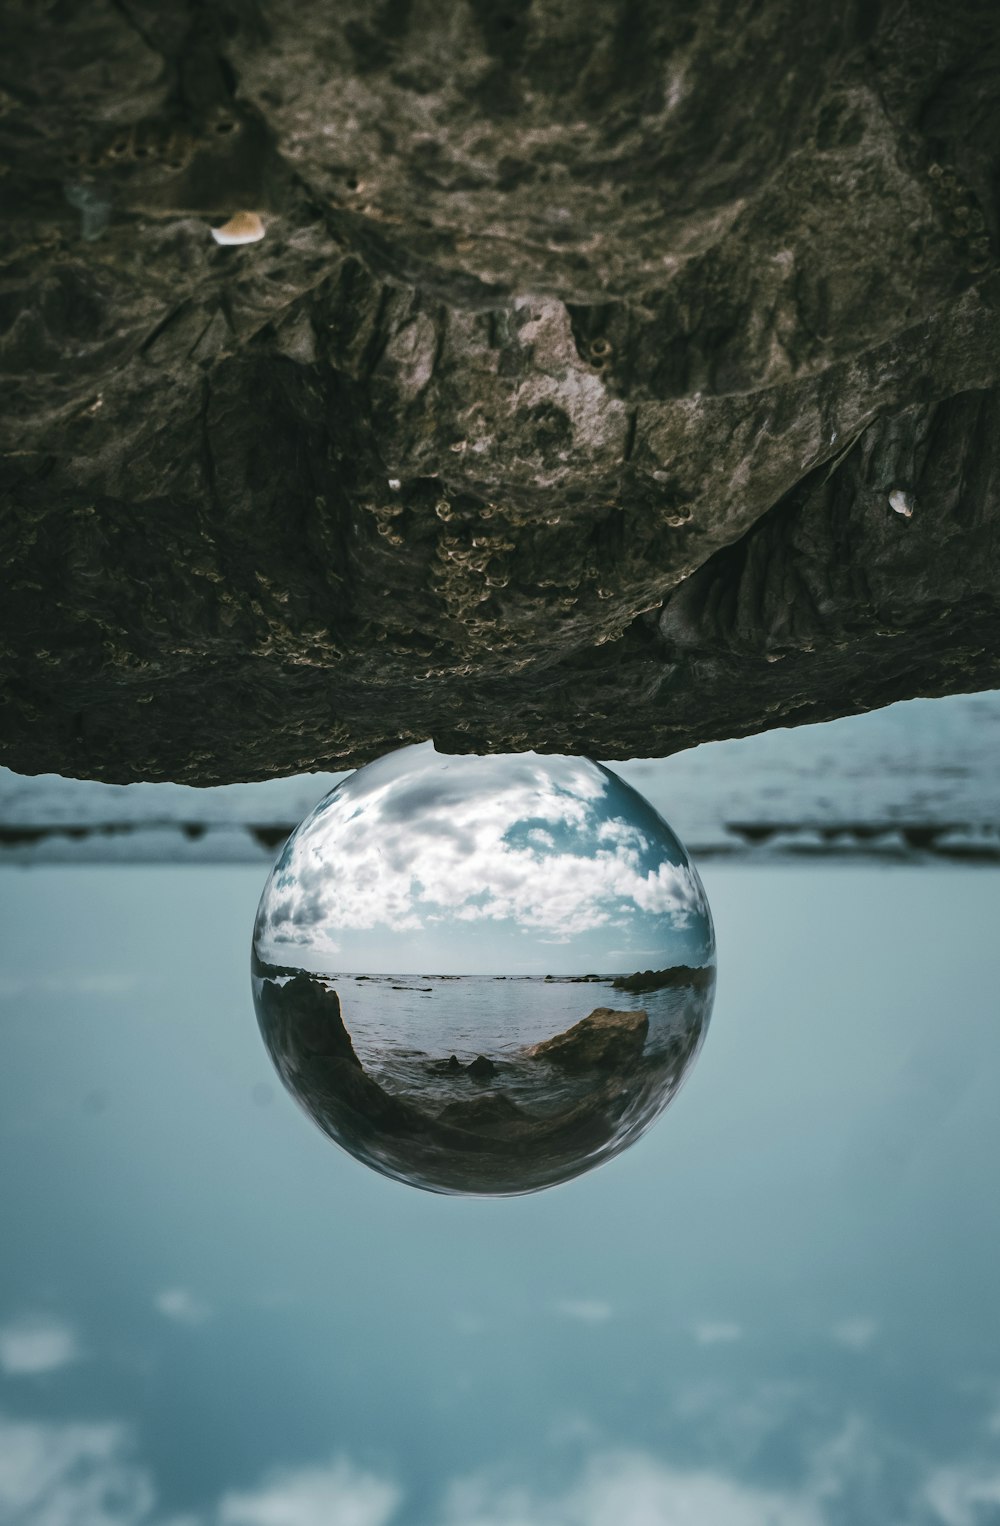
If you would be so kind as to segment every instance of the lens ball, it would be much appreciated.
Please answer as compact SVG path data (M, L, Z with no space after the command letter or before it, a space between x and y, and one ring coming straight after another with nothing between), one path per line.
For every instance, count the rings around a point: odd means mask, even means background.
M569 1179L612 1157L640 1137L671 1100L698 1053L710 1016L715 984L715 942L710 911L700 878L676 835L647 801L608 768L587 759L540 755L446 756L427 743L400 750L354 773L322 800L289 838L265 886L254 930L252 973L255 1005L264 1040L284 1085L329 1137L376 1171L430 1191L492 1195L524 1194Z

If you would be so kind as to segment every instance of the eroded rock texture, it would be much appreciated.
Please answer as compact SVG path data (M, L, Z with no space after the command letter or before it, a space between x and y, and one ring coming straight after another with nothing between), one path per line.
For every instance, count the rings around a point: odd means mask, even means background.
M2 349L4 428L2 759L13 767L121 779L169 777L197 784L362 762L399 743L432 736L443 750L547 750L613 756L664 754L695 742L877 706L902 697L1000 685L1000 206L1000 14L991 3L764 0L353 0L318 6L295 0L92 0L84 7L25 0L4 10ZM209 229L241 208L265 215L264 241L217 248Z

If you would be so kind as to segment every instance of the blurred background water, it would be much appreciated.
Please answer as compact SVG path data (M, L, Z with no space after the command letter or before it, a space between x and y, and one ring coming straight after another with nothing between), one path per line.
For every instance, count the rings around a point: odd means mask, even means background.
M770 799L775 838L700 861L718 929L719 986L708 1042L678 1101L640 1143L595 1173L531 1198L488 1200L431 1197L377 1176L331 1146L280 1089L258 1034L250 1000L249 937L269 855L254 863L69 863L2 868L0 1135L0 1521L29 1526L834 1526L992 1526L1000 1519L1000 1324L997 1320L1000 1025L999 882L988 853L965 865L898 833L891 851L862 836L845 850L814 821L808 853L794 863L791 802L849 801L861 824L908 818L920 768L926 823L960 823L983 845L997 819L996 696L955 704L974 734L936 735L906 756L884 741L830 755L832 726L761 778L786 792ZM662 766L636 763L632 776L685 836L683 822L642 778ZM703 820L730 816L705 772ZM8 781L8 800L57 784ZM783 747L792 733L718 748ZM313 804L317 780L281 785ZM83 787L66 783L66 822ZM696 778L698 753L675 764Z
M930 855L1000 860L1000 691L935 700L919 700L832 722L709 744L664 760L631 760L610 765L654 804L698 857L793 857L820 852L902 859ZM242 862L268 864L293 827L344 774L320 774L204 789L167 784L110 785L46 775L28 778L0 769L0 863L123 861Z

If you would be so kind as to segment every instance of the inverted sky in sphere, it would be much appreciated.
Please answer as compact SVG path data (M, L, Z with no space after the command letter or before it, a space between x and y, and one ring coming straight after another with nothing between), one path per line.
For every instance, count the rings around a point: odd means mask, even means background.
M289 839L264 892L256 928L258 951L265 960L320 970L535 974L601 972L706 963L715 955L711 921L702 885L676 836L646 801L612 772L588 760L527 754L505 757L445 756L426 743L393 753L353 775L328 796Z

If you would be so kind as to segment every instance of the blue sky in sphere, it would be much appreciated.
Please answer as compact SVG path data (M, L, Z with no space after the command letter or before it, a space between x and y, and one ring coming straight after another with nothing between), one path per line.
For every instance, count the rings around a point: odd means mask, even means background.
M670 828L638 793L606 768L586 760L526 754L503 758L447 757L428 743L402 750L353 775L327 797L293 835L281 855L261 904L257 925L260 954L269 961L327 971L523 974L611 972L708 963L714 950L711 918L697 874Z

